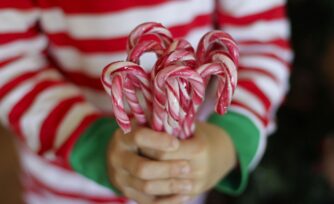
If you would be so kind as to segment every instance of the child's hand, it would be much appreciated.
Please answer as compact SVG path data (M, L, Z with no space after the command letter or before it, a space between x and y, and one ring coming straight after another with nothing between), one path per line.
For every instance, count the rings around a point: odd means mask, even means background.
M124 135L120 129L115 133L111 141L108 155L109 169L109 174L112 184L118 188L125 196L142 204L159 203L174 204L183 203L190 197L181 194L189 193L191 189L189 187L193 182L189 179L181 179L186 177L191 178L187 175L190 171L190 162L182 158L168 161L156 161L143 156L138 152L146 151L150 152L154 151L167 153L171 153L175 151L179 148L179 141L175 138L167 134L158 132L145 128L135 128L131 133Z
M175 151L157 151L153 150L145 151L145 155L163 161L169 161L188 160L191 166L191 173L185 177L191 181L191 191L187 194L192 197L200 194L208 190L216 185L216 183L229 173L236 165L236 156L234 146L231 140L225 131L218 127L207 123L198 123L196 127L197 127L194 137L188 140L180 141L180 147Z

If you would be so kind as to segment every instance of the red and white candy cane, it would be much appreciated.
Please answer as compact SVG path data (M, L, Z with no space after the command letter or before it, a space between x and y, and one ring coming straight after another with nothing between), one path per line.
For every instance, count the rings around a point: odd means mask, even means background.
M147 52L154 52L158 58L164 53L171 43L172 43L173 39L172 35L168 29L158 23L148 22L150 23L145 23L138 26L129 34L127 45L127 49L128 55L127 60L139 64L140 57Z
M201 39L199 43L197 48L196 55L198 62L200 65L211 61L210 53L219 50L223 52L230 57L235 64L238 64L239 54L238 46L234 40L229 34L219 30L214 30L216 31L211 31L205 34Z
M154 78L159 71L163 68L170 65L175 64L180 64L187 65L193 67L197 66L196 65L196 61L195 52L193 48L189 42L183 39L177 39L179 40L174 40L169 46L165 53L158 59L151 73L151 77Z
M147 111L147 109L151 109L152 97L151 92L151 84L149 76L142 67L132 62L122 61L117 61L119 62L114 62L106 66L103 71L101 80L105 90L111 97L112 105L114 114L117 121L122 130L126 133L131 132L131 125L129 115L125 109L125 104L128 104L131 112L139 123L143 124L148 121L145 115L145 111ZM143 96L144 100L140 99L140 94Z
M152 127L156 130L160 131L164 131L168 133L183 139L187 136L181 133L181 126L171 126L168 120L168 115L171 115L175 121L180 121L182 116L180 114L183 110L180 108L187 106L182 104L182 100L180 100L180 89L190 90L189 93L189 99L195 100L199 103L201 103L204 97L204 89L203 80L201 76L190 66L174 64L169 66L165 67L159 71L154 79L154 83L153 87L154 91L153 106L153 116ZM184 86L190 86L188 87L179 87L183 85L179 83L181 79L185 81Z
M186 40L184 39L177 39L173 41L170 45L167 50L167 53L170 53L176 50L185 50L189 52L194 53L195 51L191 44Z
M178 137L184 139L192 135L194 130L197 109L204 100L205 88L208 84L212 75L217 76L219 83L216 93L218 99L216 105L216 112L224 114L232 99L232 96L237 84L237 75L238 53L237 45L229 35L221 31L212 31L203 36L198 46L196 54L190 43L182 39L174 40L169 30L158 23L144 23L135 28L130 34L128 39L127 48L128 54L127 61L120 61L112 63L103 70L102 82L105 89L111 97L113 109L116 119L121 128L126 132L131 131L130 114L125 110L125 106L129 105L130 111L139 123L151 122L151 127L156 130L163 131ZM142 66L139 65L141 56L148 52L152 52L156 54L158 58L151 73L147 73ZM144 113L150 112L153 108L152 115L148 116Z
M234 91L237 85L237 72L238 60L239 54L237 45L230 35L221 31L213 31L209 32L203 36L199 43L196 55L200 65L197 69L197 72L201 75L204 80L204 83L207 85L211 76L217 76L218 80L218 85L216 94L217 96L217 102L215 107L215 111L220 114L224 114L227 110L227 108L231 102Z
M173 89L173 92L169 92L168 99L174 101L173 104L172 110L166 110L167 118L166 122L164 123L165 129L174 129L174 135L177 135L181 138L185 138L192 134L191 128L182 128L183 124L189 124L184 119L190 115L196 115L189 106L193 105L191 96L190 95L191 89L191 85L188 81L181 77L175 77L174 80L169 80L165 81L167 89ZM183 39L174 40L166 52L157 62L152 72L152 78L154 78L158 72L166 67L173 65L179 65L188 66L194 69L196 65L196 59L193 47L191 46L189 42ZM166 109L171 108L170 106L166 106ZM183 73L178 73L181 75Z

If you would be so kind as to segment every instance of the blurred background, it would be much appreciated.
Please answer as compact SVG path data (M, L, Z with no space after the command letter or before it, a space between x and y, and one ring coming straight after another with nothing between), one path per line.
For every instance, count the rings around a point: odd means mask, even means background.
M295 57L292 67L293 71L290 82L290 91L283 105L278 112L277 119L278 128L275 134L269 137L267 150L261 163L251 177L247 190L241 197L233 198L224 196L216 192L212 192L208 203L251 204L334 204L334 97L334 0L288 0L288 13L292 28L292 37L291 42L295 53Z
M292 45L295 52L295 59L292 66L293 70L291 80L290 91L277 116L278 130L269 139L266 153L261 163L255 172L251 175L248 188L244 194L236 198L225 196L214 191L209 194L208 203L213 204L223 203L236 204L334 204L334 198L334 63L334 0L288 0L288 13L292 26ZM9 133L0 128L0 203L9 204L21 204L21 188L19 182L19 167L17 155Z

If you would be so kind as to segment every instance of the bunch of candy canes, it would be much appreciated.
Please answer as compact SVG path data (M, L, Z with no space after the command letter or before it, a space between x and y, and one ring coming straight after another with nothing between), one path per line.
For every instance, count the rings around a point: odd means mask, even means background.
M205 91L212 76L216 76L218 81L216 92L217 101L215 107L215 111L220 114L224 114L232 99L233 94L237 84L237 77L238 49L236 44L230 35L221 31L213 31L209 32L200 39L196 53L190 43L183 39L174 39L170 31L158 23L145 23L136 27L129 35L127 45L127 51L128 55L126 61L121 61L113 62L104 68L101 79L103 85L105 89L110 96L115 117L121 129L126 133L131 132L131 124L130 120L133 116L139 124L148 124L152 129L159 131L164 131L181 139L185 139L191 136L195 129L196 114L205 97ZM148 52L152 52L156 54L157 60L148 73L140 64L140 59L143 54Z

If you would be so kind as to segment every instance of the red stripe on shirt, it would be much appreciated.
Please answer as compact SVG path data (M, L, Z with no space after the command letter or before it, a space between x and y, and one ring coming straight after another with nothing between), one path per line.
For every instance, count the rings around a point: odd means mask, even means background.
M218 13L218 20L219 20L221 24L225 25L226 24L231 24L237 26L244 26L257 22L261 20L269 21L281 19L284 19L286 15L285 14L285 6L280 6L259 13L243 16L238 17L229 15L227 13L221 12Z
M40 69L42 70L27 72L23 74L18 76L7 83L0 88L0 100L4 97L11 91L15 89L15 88L19 86L26 81L30 79L40 73L40 71L45 70L47 69Z
M112 12L118 12L122 10L135 8L147 6L154 6L165 3L170 2L169 0L121 0L117 1L103 0L88 1L76 0L39 0L41 8L61 8L65 13L70 14L77 14L81 13L98 14Z
M44 189L49 192L56 195L66 199L66 198L70 199L70 198L74 199L85 200L90 203L124 203L128 200L126 198L122 197L108 197L104 196L98 197L82 194L71 192L60 191L49 186L41 181L37 178L32 175L30 175L29 178L33 184L32 186L37 186L38 188L36 189ZM37 194L41 193L42 196L43 192L44 191L40 192L36 192Z
M18 103L14 105L14 106L10 112L8 117L10 123L19 136L23 137L22 131L20 127L20 121L25 112L31 107L34 101L38 96L41 92L45 91L45 90L55 86L64 85L65 83L61 81L49 80L44 80L44 81L37 83L34 88L30 91L23 97L21 99Z
M280 63L284 64L284 67L288 69L290 68L290 63L282 58L279 54L279 53L272 52L270 53L263 53L265 52L256 53L256 51L254 52L239 52L242 53L242 56L246 56L248 57L252 56L257 57L263 57L270 58L277 61L282 62Z
M242 108L253 114L258 120L260 120L265 127L269 124L269 119L260 115L250 107L244 104L244 102L240 102L236 100L233 100L231 104L231 106L234 106Z
M47 35L52 43L57 46L72 46L78 49L83 52L90 53L113 52L118 52L125 51L126 49L127 36L117 37L119 38L101 39L76 39L69 34L64 32L60 33L56 33L48 34ZM170 30L175 37L183 37L189 33L192 30L196 28L202 27L206 25L210 25L211 21L211 15L206 14L204 15L200 15L195 17L192 21L185 24L169 27Z
M191 22L181 25L174 26L172 27L168 27L168 28L176 39L177 38L183 37L186 35L191 31L197 28L199 28L205 26L211 26L212 24L212 16L209 12L209 14L205 14L196 16Z
M254 82L247 80L241 80L238 82L238 86L241 87L242 87L246 90L247 90L255 95L262 103L265 108L265 109L267 113L271 106L271 101L269 99L263 92Z
M77 85L82 87L86 87L91 88L97 90L104 90L104 89L101 83L100 78L97 78L93 77L81 72L69 71L64 71L64 76L68 79L73 83Z
M40 130L40 135L41 147L39 151L38 152L39 155L41 155L53 147L55 137L58 129L62 121L65 117L69 110L76 104L85 100L82 96L76 96L62 101L52 110L43 123Z
M267 71L263 68L253 67L249 67L239 66L238 68L238 72L241 73L244 71L247 72L254 72L256 74L261 74L266 76L270 78L277 83L279 83L279 81L276 76L272 74L273 73Z
M0 36L0 44L2 47L4 43L5 44L16 40L28 39L37 37L40 34L37 31L37 26L34 26L28 29L24 32L12 33L4 33L6 34L1 33Z
M67 33L55 33L53 34L46 34L49 38L51 43L57 46L69 46L74 47L82 52L91 53L112 52L117 52L124 51L126 48L127 36L123 37L106 39L76 39L71 36Z
M101 117L101 115L97 113L92 113L92 114L85 116L79 124L79 126L71 133L70 134L68 138L62 146L56 151L56 155L61 157L65 159L64 162L65 162L64 166L67 168L72 170L72 168L70 164L70 155L74 145L80 136L89 126L90 125L99 118Z
M289 41L285 39L273 39L275 40L265 41L250 41L252 40L244 41L238 41L238 44L241 45L270 45L277 46L284 49L289 50L291 50L291 46Z
M24 9L24 10L28 9L32 9L34 7L33 2L34 1L28 0L1 0L0 3L0 9Z
M5 68L8 64L12 63L21 58L22 58L22 55L16 55L18 56L11 57L3 61L0 61L0 70Z

